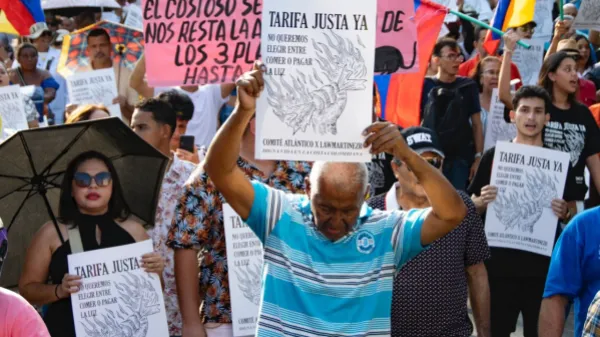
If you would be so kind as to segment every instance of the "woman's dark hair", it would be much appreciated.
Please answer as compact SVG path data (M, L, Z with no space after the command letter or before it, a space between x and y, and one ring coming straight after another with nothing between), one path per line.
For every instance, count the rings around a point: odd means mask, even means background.
M23 42L25 43L20 44L17 50L17 60L21 55L22 51L29 48L33 49L35 52L37 56L38 52L38 51L36 47L32 44L28 42Z
M553 54L546 59L543 64L540 71L538 81L538 85L544 88L552 98L553 94L553 90L554 84L549 77L549 73L555 73L565 59L573 59L573 57L563 51L560 51L554 54ZM577 95L579 88L577 91L568 95L568 102L571 104L575 104Z
M97 159L102 161L107 167L112 179L112 194L109 203L107 215L112 219L117 219L121 221L126 220L131 213L130 209L126 202L116 170L109 158L99 152L93 151L89 151L79 155L70 162L65 172L61 188L61 192L59 202L58 218L62 223L76 225L75 221L80 214L78 206L72 196L72 181L79 166L83 163L91 159Z
M591 67L592 69L594 66L594 61L593 63L592 53L594 52L593 48L590 47L590 43L589 39L585 36L580 34L577 34L574 38L575 41L578 42L583 39L584 40L586 41L589 51L590 49L590 54L587 61L586 62L585 68L587 69Z
M483 85L481 82L481 77L483 73L483 69L485 64L492 62L497 62L500 66L502 61L496 57L492 56L487 56L479 61L476 67L469 76L475 81L478 86L480 94L482 91L483 93Z

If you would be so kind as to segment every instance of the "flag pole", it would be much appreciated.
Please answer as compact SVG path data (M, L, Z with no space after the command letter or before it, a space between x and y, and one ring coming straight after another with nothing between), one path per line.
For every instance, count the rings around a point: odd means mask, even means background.
M476 19L457 11L453 10L449 10L449 13L453 14L463 19L472 23L483 27L492 31L497 34L501 36L505 36L505 33L498 29L487 24L486 23ZM527 49L531 48L531 46L523 41L519 40L517 44ZM558 0L561 1L562 3L562 0Z
M564 12L563 8L564 4L563 0L558 0L559 12L560 21L564 21Z

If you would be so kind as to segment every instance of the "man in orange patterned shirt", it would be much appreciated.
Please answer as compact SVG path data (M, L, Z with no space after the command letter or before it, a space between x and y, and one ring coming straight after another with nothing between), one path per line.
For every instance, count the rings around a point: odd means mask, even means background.
M175 273L180 307L183 319L183 337L225 336L233 337L230 295L222 204L226 202L200 166L192 175L186 184L184 193L175 209L175 218L169 234L167 244L175 250ZM252 120L243 137L238 165L251 180L257 180L283 191L291 193L305 193L305 178L310 172L310 165L304 162L264 161L256 160L254 156L255 132L255 120ZM198 265L198 252L202 255L201 269ZM199 313L199 307L203 301L203 318ZM200 272L200 282L197 281Z

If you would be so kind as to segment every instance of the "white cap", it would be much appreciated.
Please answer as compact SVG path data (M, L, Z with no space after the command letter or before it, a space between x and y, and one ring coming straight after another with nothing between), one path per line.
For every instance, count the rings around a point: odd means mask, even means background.
M40 37L45 31L50 31L46 23L44 22L37 22L30 27L30 33L27 37L31 39L36 39Z

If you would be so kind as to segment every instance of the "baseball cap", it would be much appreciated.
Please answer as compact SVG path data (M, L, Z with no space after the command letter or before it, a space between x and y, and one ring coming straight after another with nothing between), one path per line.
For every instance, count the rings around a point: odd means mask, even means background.
M3 224L1 218L0 221L0 276L2 272L2 267L7 255L8 242L7 233L7 229L3 227Z
M436 134L432 130L428 128L422 127L411 127L401 130L402 135L411 149L420 155L426 152L431 152L437 154L443 158L445 157Z
M27 37L31 39L36 39L40 37L44 32L51 32L48 27L46 23L47 22L38 22L34 24L29 28L30 33Z
M62 42L65 36L69 34L69 31L65 29L58 29L56 32L55 39L54 37L54 42Z

